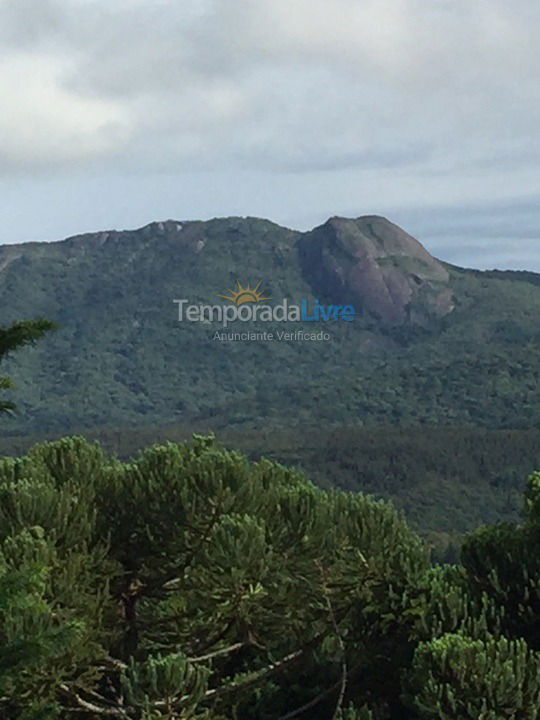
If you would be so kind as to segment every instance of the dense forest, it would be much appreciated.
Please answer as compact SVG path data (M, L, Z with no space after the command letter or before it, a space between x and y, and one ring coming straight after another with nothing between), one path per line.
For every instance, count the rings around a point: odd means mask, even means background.
M211 438L196 436L191 443L155 445L127 464L108 457L98 446L76 437L40 445L23 457L0 462L0 708L3 717L13 720L117 717L134 720L286 720L308 718L312 720L490 720L538 718L540 705L539 565L540 559L540 475L532 474L526 487L523 522L483 528L469 535L462 549L462 565L431 565L427 547L391 505L360 493L319 489L298 472L271 461L251 462L239 453L224 450Z

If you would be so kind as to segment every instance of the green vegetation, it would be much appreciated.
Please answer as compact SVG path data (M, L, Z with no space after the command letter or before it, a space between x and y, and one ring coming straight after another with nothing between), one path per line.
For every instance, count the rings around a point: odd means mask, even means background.
M359 491L390 500L405 513L408 523L423 536L434 549L437 559L454 562L458 559L462 534L482 525L518 521L522 513L522 500L526 477L540 465L540 430L496 430L477 428L376 426L372 427L344 427L327 430L310 427L243 429L233 428L219 432L219 440L228 447L240 450L254 461L264 457L303 470L320 487ZM193 430L206 435L212 428L210 424L200 423L194 427L190 425L161 428L86 430L85 436L99 441L104 448L126 460L133 457L143 448L157 442L181 442L190 438ZM34 444L54 437L23 436L0 438L0 453L19 456Z
M47 333L56 327L53 323L44 319L32 321L21 321L13 323L7 327L0 327L0 360L11 354L17 349L26 345L33 344ZM11 401L0 401L0 413L7 412L13 412L17 406ZM13 388L13 383L7 376L0 376L0 390L7 390Z
M305 236L264 220L232 218L201 223L156 223L136 231L92 234L58 243L0 247L0 301L6 323L43 313L61 325L55 336L17 353L16 364L8 359L5 370L16 380L19 414L4 425L0 451L7 454L23 452L33 436L60 437L67 432L95 436L123 458L160 439L184 440L194 432L215 432L221 441L256 458L265 455L305 470L317 485L364 491L392 500L406 512L407 520L435 546L441 559L456 559L461 534L479 525L518 519L524 477L540 465L538 429L540 425L540 334L535 309L540 306L540 276L533 273L471 271L438 264L445 277L436 286L451 291L455 307L450 314L427 321L420 294L410 311L423 320L392 327L367 311L353 323L332 324L330 342L219 342L212 339L217 326L177 322L175 298L187 298L196 303L222 302L218 296L239 281L258 283L274 301L326 298L315 284L333 260L352 263L363 240L359 234L342 236L342 248L332 256L332 234L325 224L315 234L326 250L320 265L312 264L308 281L299 247L301 237L304 254L311 243ZM419 271L415 257L395 254L379 263L413 286ZM400 233L390 226L391 241L402 242Z
M538 276L531 273L480 273L446 266L456 308L445 317L393 327L384 324L367 311L353 323L331 325L331 342L221 342L212 340L216 326L178 322L174 298L187 298L196 303L222 302L218 296L237 282L259 282L274 301L325 298L305 278L297 245L299 234L264 220L234 218L185 224L180 232L177 223L154 224L138 231L94 234L58 243L0 247L0 301L5 323L42 313L62 326L54 338L21 352L9 369L17 383L21 416L10 423L10 434L42 430L59 434L92 427L151 427L174 424L205 424L215 430L383 424L507 428L540 427L540 397L537 391L540 368L540 333L536 309L540 304ZM412 283L409 257L401 257L394 271ZM312 329L312 324L291 323L286 330Z
M17 379L23 413L0 442L0 452L19 455L31 444L31 432L55 436L74 426L103 441L104 448L78 436L39 444L22 456L0 459L0 717L14 720L106 719L149 720L540 720L540 472L540 401L537 394L540 339L534 309L540 298L540 277L529 273L482 273L441 266L401 233L384 224L384 238L369 230L370 253L393 243L394 251L370 264L369 294L382 313L408 319L396 327L368 311L355 324L332 327L331 343L215 343L209 326L176 323L172 299L180 296L207 303L237 280L268 278L265 289L275 300L319 297L318 283L334 290L344 263L353 289L361 227L338 219L347 232L336 240L325 225L317 234L322 262L314 265L306 235L299 258L298 234L264 221L231 219L199 223L153 225L131 233L106 233L56 244L0 248L0 298L8 325L0 330L0 357L43 336L52 322L19 323L16 318L44 313L62 326L55 339L23 350L6 370ZM387 302L377 289L388 280L411 302L405 307ZM210 429L239 451L229 451L205 433ZM406 245L415 257L399 255Z
M132 720L282 720L295 718L317 720L492 720L540 717L540 585L537 578L540 549L540 474L533 474L527 487L524 522L481 529L467 538L461 566L431 566L427 548L390 504L358 493L319 489L297 472L265 459L254 464L238 453L226 451L209 438L196 435L192 443L156 445L126 464L110 458L98 446L76 437L36 446L25 457L3 459L0 471L0 714L13 720L117 717Z

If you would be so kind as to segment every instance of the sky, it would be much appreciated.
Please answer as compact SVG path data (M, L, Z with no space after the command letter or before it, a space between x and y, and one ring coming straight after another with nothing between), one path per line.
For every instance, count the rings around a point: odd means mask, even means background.
M540 270L540 55L540 2L531 0L291 0L0 0L0 243L60 239L81 232L139 227L155 220L185 220L237 215L266 217L295 229L309 229L333 216L385 215L414 235L437 257L466 267Z

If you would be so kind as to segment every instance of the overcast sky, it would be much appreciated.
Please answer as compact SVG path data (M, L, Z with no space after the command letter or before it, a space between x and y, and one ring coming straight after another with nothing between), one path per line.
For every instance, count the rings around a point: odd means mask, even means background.
M298 229L310 228L332 215L384 214L418 237L436 256L464 266L540 269L540 42L540 3L534 0L167 0L0 0L0 242L58 239L84 231L138 227L154 220L207 218L226 215L259 215Z

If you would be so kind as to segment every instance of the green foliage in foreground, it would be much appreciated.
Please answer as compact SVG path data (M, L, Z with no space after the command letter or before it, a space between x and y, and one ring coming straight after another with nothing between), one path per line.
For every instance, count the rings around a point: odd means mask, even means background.
M540 705L540 656L529 648L524 640L509 640L503 637L497 639L488 637L481 641L460 635L448 634L429 643L421 643L415 655L414 664L415 680L413 702L423 717L443 720L468 719L496 720L500 718L537 718Z
M539 598L536 567L540 546L540 481L533 475L528 487L526 524L483 530L470 537L464 551L464 565L431 567L426 547L390 504L359 494L318 489L297 472L267 460L251 463L242 455L224 450L210 438L196 436L191 444L153 446L129 464L108 458L99 447L77 437L37 446L27 456L0 462L0 716L16 720L124 718L135 720L395 720L534 719L540 717L540 652L537 622Z
M446 428L422 427L399 428L390 426L360 427L342 427L330 430L319 427L289 427L281 429L256 428L249 430L228 429L219 433L219 440L225 445L245 453L252 461L267 457L282 464L301 468L315 484L325 488L334 487L371 494L391 501L404 512L408 523L426 539L438 561L457 562L463 534L483 525L520 520L522 514L523 496L528 475L540 466L540 430L493 430L465 427ZM85 436L99 441L107 450L125 460L137 456L141 449L157 443L184 442L194 433L207 434L212 428L208 425L176 425L159 428L123 428L85 432ZM33 445L55 437L0 437L0 454L22 455Z
M44 336L48 332L56 328L56 324L44 319L38 319L33 321L21 321L15 322L7 326L0 327L0 360L9 355L19 348L29 344L33 344ZM0 413L13 411L17 408L12 401L0 401ZM0 390L9 390L14 386L10 378L2 375L0 378Z

